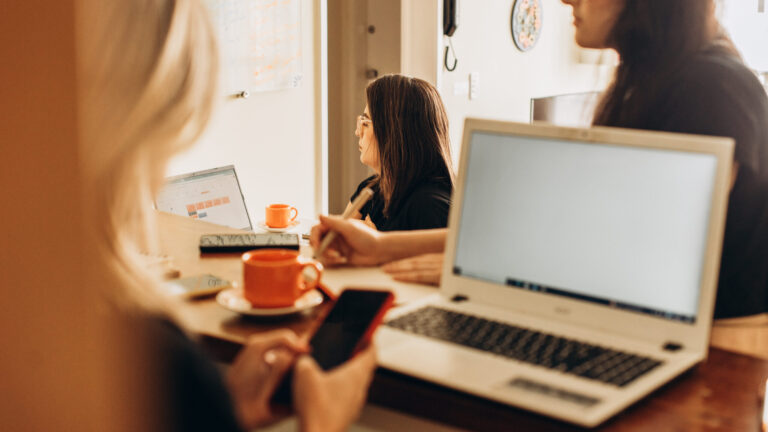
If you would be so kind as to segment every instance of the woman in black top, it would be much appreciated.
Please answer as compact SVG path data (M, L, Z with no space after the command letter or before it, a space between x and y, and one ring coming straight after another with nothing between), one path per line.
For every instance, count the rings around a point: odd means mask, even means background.
M360 161L374 170L375 174L362 182L350 199L354 199L366 185L374 190L374 196L355 217L370 222L380 231L410 230L446 227L454 178L450 148L447 116L439 94L435 88L425 81L400 75L386 75L369 84L366 90L367 105L363 114L359 116L355 133L359 139Z
M585 48L612 48L619 52L621 61L612 84L602 99L594 118L597 125L732 137L736 142L732 184L728 209L715 310L715 318L740 317L768 312L768 97L755 76L743 65L734 47L724 35L716 19L714 0L562 0L565 4L573 6L576 43ZM384 268L400 280L438 282L442 267L441 242L445 232L419 232L386 236L366 233L365 227L344 221L321 218L321 224L313 232L313 243L329 228L342 233L336 247L348 262L380 263L395 259L402 259ZM365 248L358 247L361 239L369 240ZM408 255L427 254L422 256L403 259Z
M716 318L751 315L768 311L768 101L765 90L753 74L744 66L735 49L716 22L713 0L674 0L661 2L644 0L562 0L573 7L577 42L585 48L615 48L621 59L614 81L604 96L595 114L595 125L732 137L736 142L733 171L733 181L728 208L715 313Z

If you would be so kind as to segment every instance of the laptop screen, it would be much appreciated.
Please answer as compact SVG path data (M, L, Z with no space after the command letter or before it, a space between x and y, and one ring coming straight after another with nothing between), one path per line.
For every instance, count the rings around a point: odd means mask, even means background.
M695 323L706 247L708 223L717 165L717 156L698 153L487 133L475 132L471 135L453 274L504 284L512 289L522 289L557 295L690 323Z
M166 179L166 183L156 198L156 208L161 211L193 218L229 227L251 231L252 227L234 167L232 165L219 168L176 176Z

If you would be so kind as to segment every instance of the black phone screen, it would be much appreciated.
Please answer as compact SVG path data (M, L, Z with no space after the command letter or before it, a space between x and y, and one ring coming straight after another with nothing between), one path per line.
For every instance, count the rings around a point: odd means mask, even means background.
M344 290L322 324L311 339L310 344L312 350L311 354L322 369L329 370L339 366L351 357L360 342L365 336L373 321L381 308L391 295L388 291Z
M347 289L343 291L310 341L311 355L323 370L330 370L342 364L352 356L360 343L370 336L370 332L379 324L375 320L379 317L383 316L380 312L392 298L392 294L388 291L379 291ZM275 391L272 400L279 404L290 404L291 398L291 390L292 372L289 372Z

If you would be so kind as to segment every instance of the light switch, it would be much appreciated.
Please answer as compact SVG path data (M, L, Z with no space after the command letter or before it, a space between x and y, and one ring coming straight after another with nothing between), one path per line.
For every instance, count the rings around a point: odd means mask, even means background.
M455 82L453 85L453 94L456 96L468 96L469 92L469 82L467 81L458 81L460 82Z
M470 100L478 99L479 95L479 72L471 72L469 79L470 83L469 96Z

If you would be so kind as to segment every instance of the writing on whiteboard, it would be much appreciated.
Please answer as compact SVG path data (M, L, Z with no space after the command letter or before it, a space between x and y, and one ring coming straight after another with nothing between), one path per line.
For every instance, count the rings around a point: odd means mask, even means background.
M205 0L218 38L221 62L222 85L227 93L233 95L248 91L268 91L299 87L302 76L301 23L301 0Z

